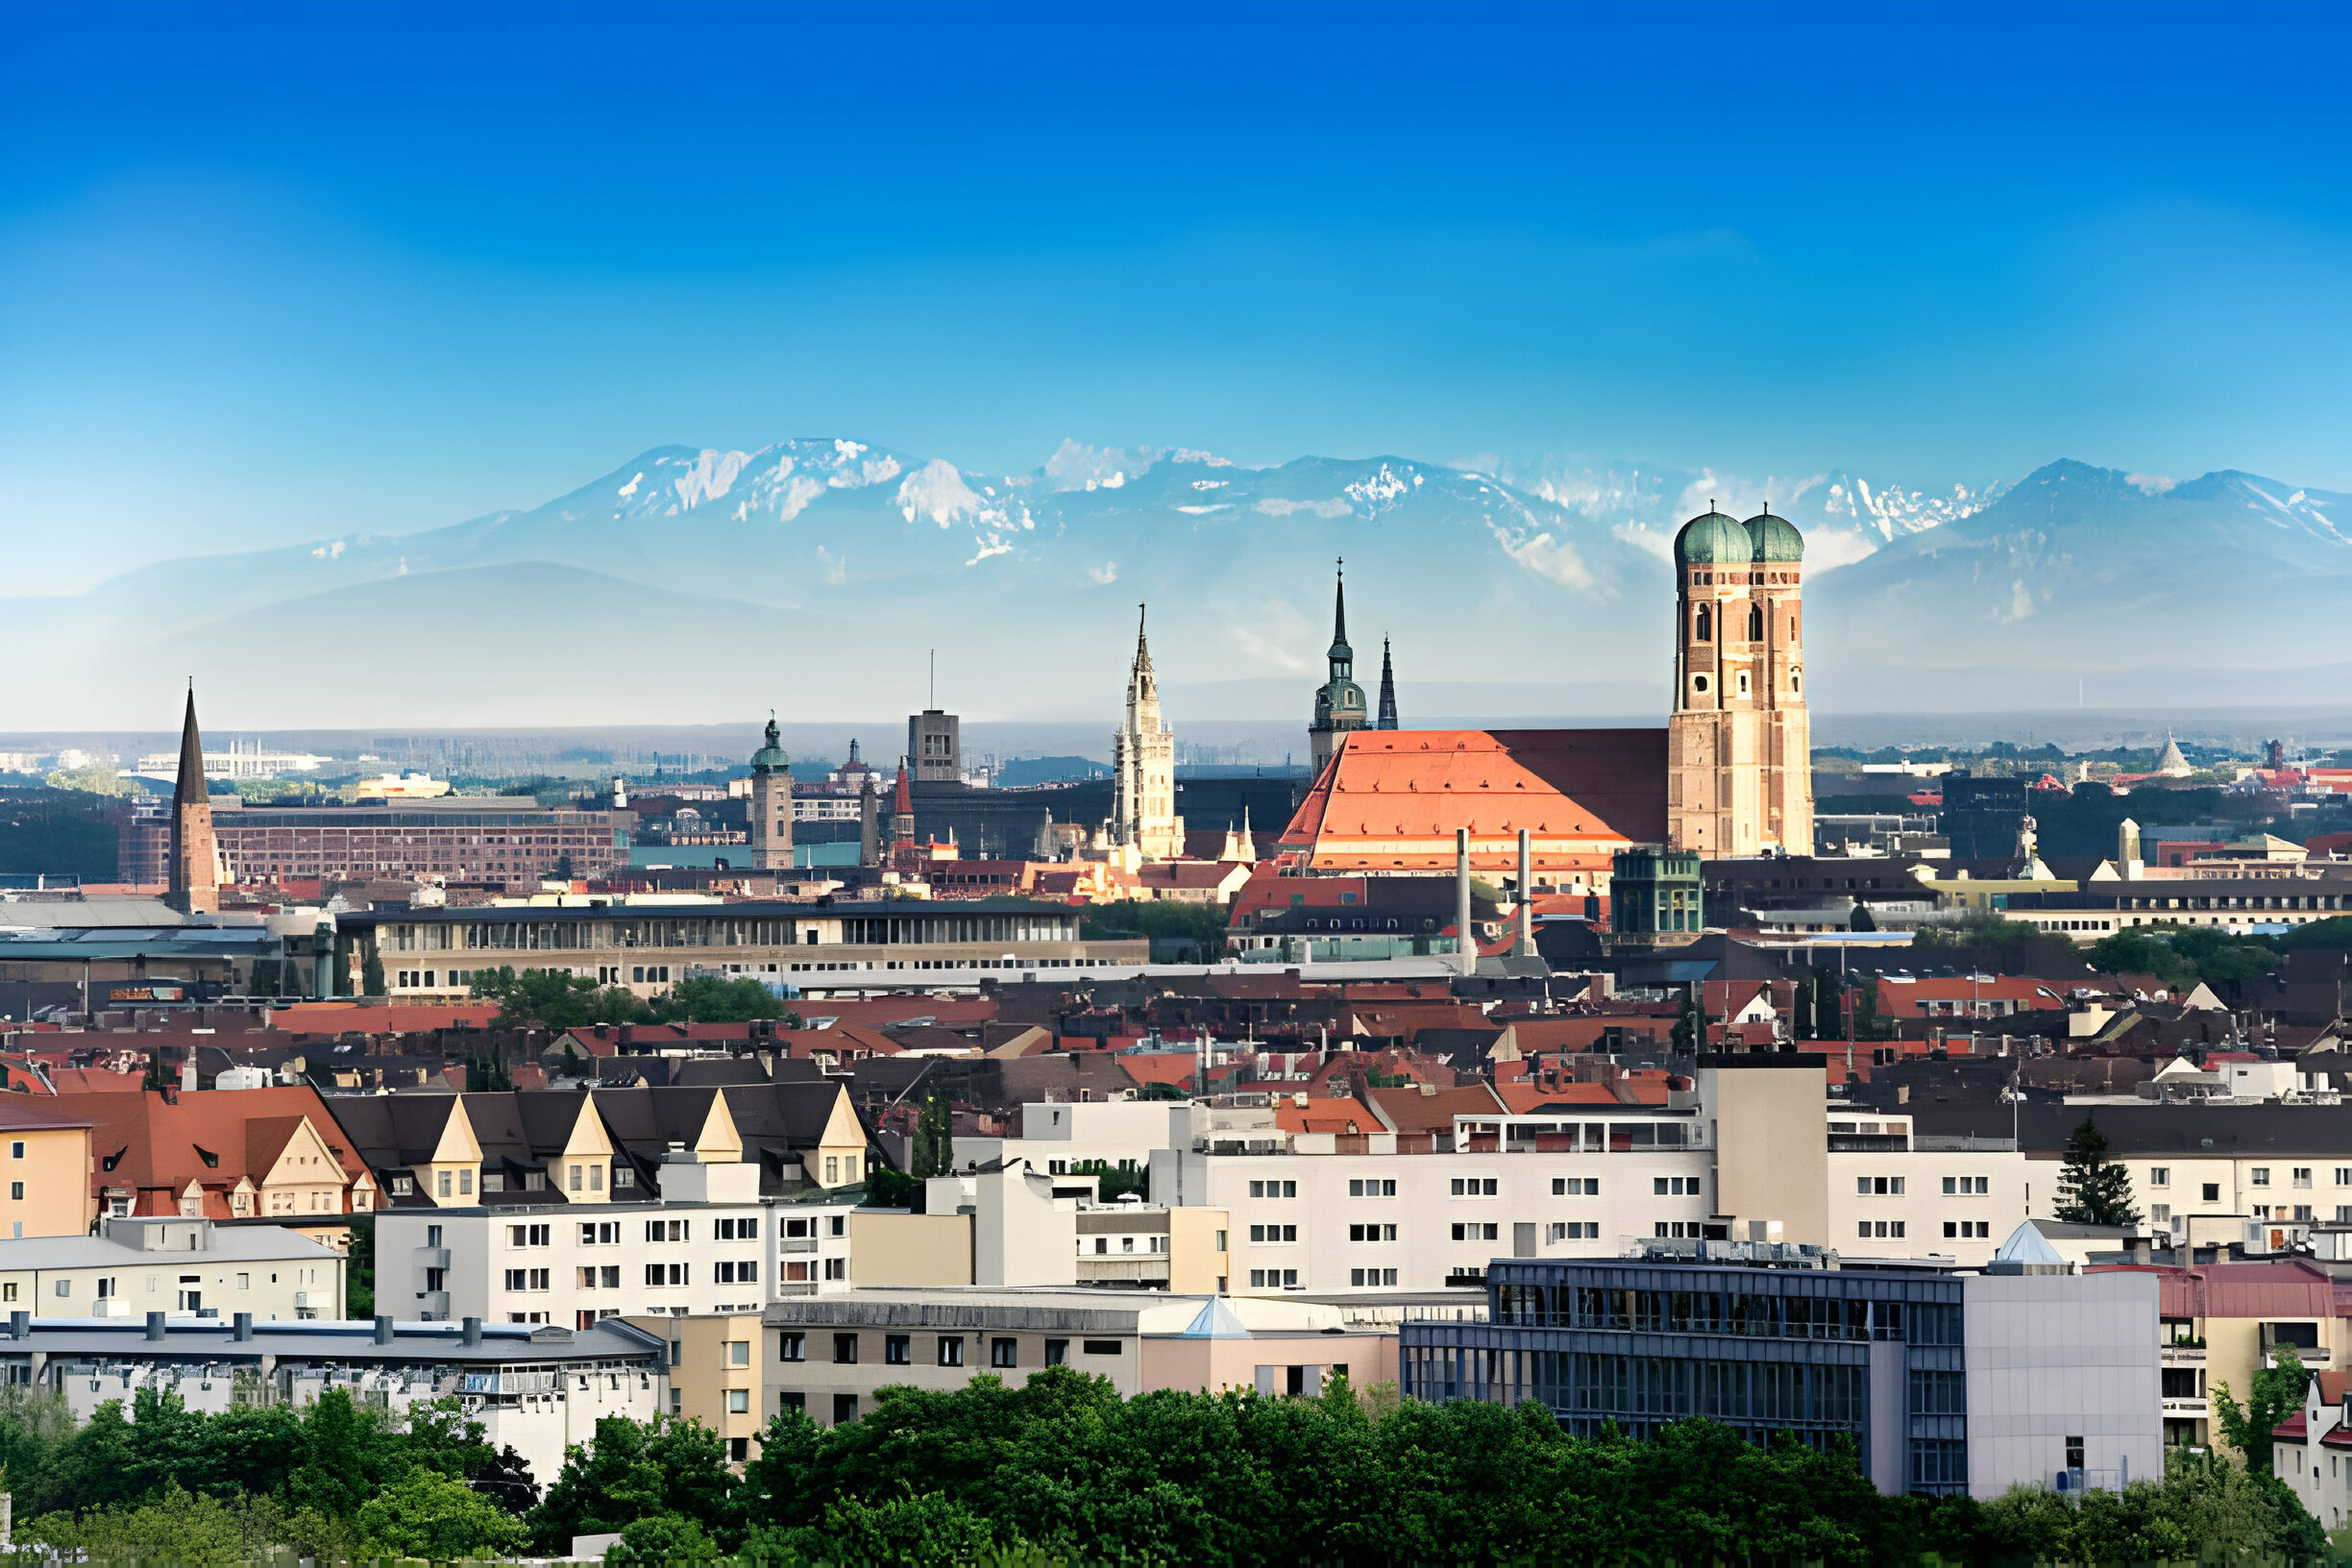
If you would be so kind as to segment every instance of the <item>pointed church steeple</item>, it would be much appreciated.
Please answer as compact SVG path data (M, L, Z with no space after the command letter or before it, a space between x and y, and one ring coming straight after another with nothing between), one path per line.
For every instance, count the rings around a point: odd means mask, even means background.
M1376 727L1383 730L1395 730L1400 727L1390 651L1389 639L1384 636L1382 674Z
M192 678L187 692L178 763L175 795L175 808L193 803L208 805L208 793L204 765L203 746L194 703Z
M1138 646L1131 669L1129 699L1131 709L1141 700L1157 701L1156 678L1149 654L1144 624L1146 606L1139 603Z
M183 913L217 913L220 877L217 844L211 817L202 741L195 711L191 677L185 707L172 815L171 854L166 902Z
M1344 558L1337 563L1339 575L1335 591L1334 640L1328 651L1330 677L1316 693L1313 717L1310 729L1311 752L1318 775L1338 746L1338 737L1348 731L1364 728L1369 721L1364 693L1352 677L1353 650L1345 634Z

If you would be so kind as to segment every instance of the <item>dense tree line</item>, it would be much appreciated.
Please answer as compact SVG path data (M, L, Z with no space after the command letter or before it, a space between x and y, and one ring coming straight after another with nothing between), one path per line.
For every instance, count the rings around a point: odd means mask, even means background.
M1291 1399L1159 1391L1122 1401L1106 1382L1055 1367L1016 1387L987 1375L953 1392L885 1389L866 1418L821 1430L795 1411L776 1416L742 1476L729 1473L720 1437L693 1422L603 1420L536 1502L449 1409L398 1433L337 1393L300 1416L276 1409L200 1417L142 1394L131 1422L114 1407L73 1431L53 1399L17 1397L0 1408L0 1452L14 1484L59 1511L22 1526L19 1536L119 1557L169 1541L181 1560L233 1562L268 1544L327 1557L371 1551L442 1558L532 1549L560 1556L576 1534L619 1533L608 1561L629 1564L740 1558L773 1563L1409 1563L1525 1561L1871 1563L2316 1559L2327 1542L2281 1482L2216 1458L2180 1457L2164 1479L2071 1497L2027 1489L1996 1501L1880 1497L1862 1475L1848 1442L1819 1453L1786 1437L1760 1448L1707 1421L1678 1422L1652 1441L1572 1438L1540 1408L1400 1402L1389 1387Z
M560 1031L601 1023L666 1022L740 1022L769 1018L785 1020L785 1027L798 1027L772 991L754 978L692 977L676 982L666 994L641 999L625 986L599 987L593 980L567 971L505 967L474 971L471 994L500 1003L492 1027L501 1029L542 1028Z

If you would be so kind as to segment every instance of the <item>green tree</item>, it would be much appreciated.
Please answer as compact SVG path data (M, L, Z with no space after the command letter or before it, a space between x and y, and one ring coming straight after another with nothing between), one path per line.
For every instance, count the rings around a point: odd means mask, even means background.
M117 770L100 765L91 765L69 771L51 772L42 781L50 788L110 796L122 796L133 793L135 787L130 780L121 777Z
M912 1139L910 1173L919 1180L953 1171L951 1117L947 1104L935 1094L926 1097L919 1116Z
M1224 957L1229 913L1225 906L1164 900L1131 899L1087 907L1080 914L1081 938L1089 941L1142 938L1189 939L1195 942L1201 962L1218 962ZM976 907L985 913L986 900Z
M2070 1137L2062 1164L2056 1217L2063 1222L2107 1226L2130 1226L2139 1223L2140 1215L2133 1199L2128 1169L2120 1163L2108 1159L2108 1142L2096 1127L2095 1117L2088 1115Z
M1098 1193L1101 1201L1110 1202L1131 1192L1149 1199L1149 1169L1137 1169L1111 1165L1106 1160L1092 1160L1074 1163L1069 1168L1073 1174L1090 1174L1098 1177Z
M647 1015L647 1006L624 986L600 988L591 979L556 969L500 968L474 971L471 994L500 1003L492 1027L500 1029L542 1028L560 1031L600 1023L635 1022Z
M373 1433L346 1388L329 1387L311 1404L303 1420L298 1461L288 1482L290 1499L296 1507L311 1507L336 1518L350 1518L370 1494L372 1485L366 1462Z
M370 1318L374 1315L375 1294L375 1253L374 1217L372 1213L350 1215L351 1241L346 1263L346 1311L354 1320Z
M717 1543L710 1538L698 1521L674 1513L659 1513L634 1520L621 1531L619 1540L605 1553L605 1563L658 1568L666 1564L714 1561L721 1556Z
M523 1522L464 1483L440 1471L420 1465L400 1481L375 1494L358 1507L355 1522L367 1552L373 1555L445 1560L514 1554L526 1544L529 1533Z
M678 981L667 995L655 998L649 1005L649 1017L655 1021L737 1022L781 1017L785 1009L776 995L758 980L747 976L733 978L699 976Z
M119 1504L99 1506L79 1516L55 1512L18 1525L15 1536L20 1543L38 1542L62 1552L83 1551L92 1561L143 1559L187 1565L191 1568L237 1568L283 1535L282 1519L267 1498L239 1498L228 1505L213 1497L193 1495L172 1482L153 1503L135 1507Z
M361 976L363 996L382 996L387 994L383 967L379 949L372 942L364 948Z
M2272 1472L2274 1428L2303 1408L2310 1376L2291 1347L2279 1346L2272 1365L2256 1369L2247 1403L2241 1407L2224 1380L2212 1384L2212 1405L2224 1440L2242 1457L2248 1471L2266 1476Z
M663 1418L645 1426L620 1416L600 1419L593 1443L569 1448L564 1467L530 1518L534 1537L546 1549L564 1551L573 1535L619 1531L638 1520L670 1512L695 1518L723 1540L734 1539L741 1508L723 1438L698 1423Z

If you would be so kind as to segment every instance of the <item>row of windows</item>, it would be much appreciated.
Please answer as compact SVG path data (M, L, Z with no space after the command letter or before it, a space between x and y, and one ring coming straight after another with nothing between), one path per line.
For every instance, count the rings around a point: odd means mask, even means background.
M1867 1375L1861 1365L1813 1365L1569 1352L1531 1352L1535 1397L1553 1408L1599 1413L1645 1414L1671 1417L1699 1416L1719 1420L1803 1421L1857 1428L1865 1416Z
M2289 1167L2289 1185L2298 1188L2308 1188L2314 1187L2314 1167ZM2273 1166L2253 1166L2248 1171L2249 1184L2255 1187L2273 1186ZM2148 1185L2152 1188L2168 1188L2170 1184L2169 1166L2150 1166L2148 1173ZM2333 1186L2352 1187L2352 1166L2333 1167ZM2205 1184L2206 1201L2218 1201L2219 1184Z
M1531 1326L1804 1339L1901 1340L1923 1344L1959 1344L1961 1311L1957 1304L1911 1303L1727 1291L1631 1289L1581 1286L1506 1283L1495 1286L1497 1321Z
M933 1335L933 1364L943 1367L966 1366L967 1339L963 1335ZM886 1333L883 1337L884 1365L913 1365L915 1360L915 1335ZM1019 1339L1012 1336L991 1336L988 1341L991 1368L1004 1369L1020 1366ZM833 1364L859 1364L863 1337L856 1332L830 1335ZM780 1361L797 1363L808 1360L808 1334L796 1330L779 1333L778 1353ZM1124 1342L1116 1339L1088 1339L1081 1342L1084 1355L1115 1358L1123 1354ZM1069 1339L1049 1338L1042 1340L1044 1366L1060 1365L1067 1362Z

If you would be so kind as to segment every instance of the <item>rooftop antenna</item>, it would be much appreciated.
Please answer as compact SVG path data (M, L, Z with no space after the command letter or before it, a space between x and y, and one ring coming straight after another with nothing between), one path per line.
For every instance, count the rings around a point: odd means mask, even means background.
M929 681L930 694L927 705L936 710L936 649L932 649L929 654L930 674Z

